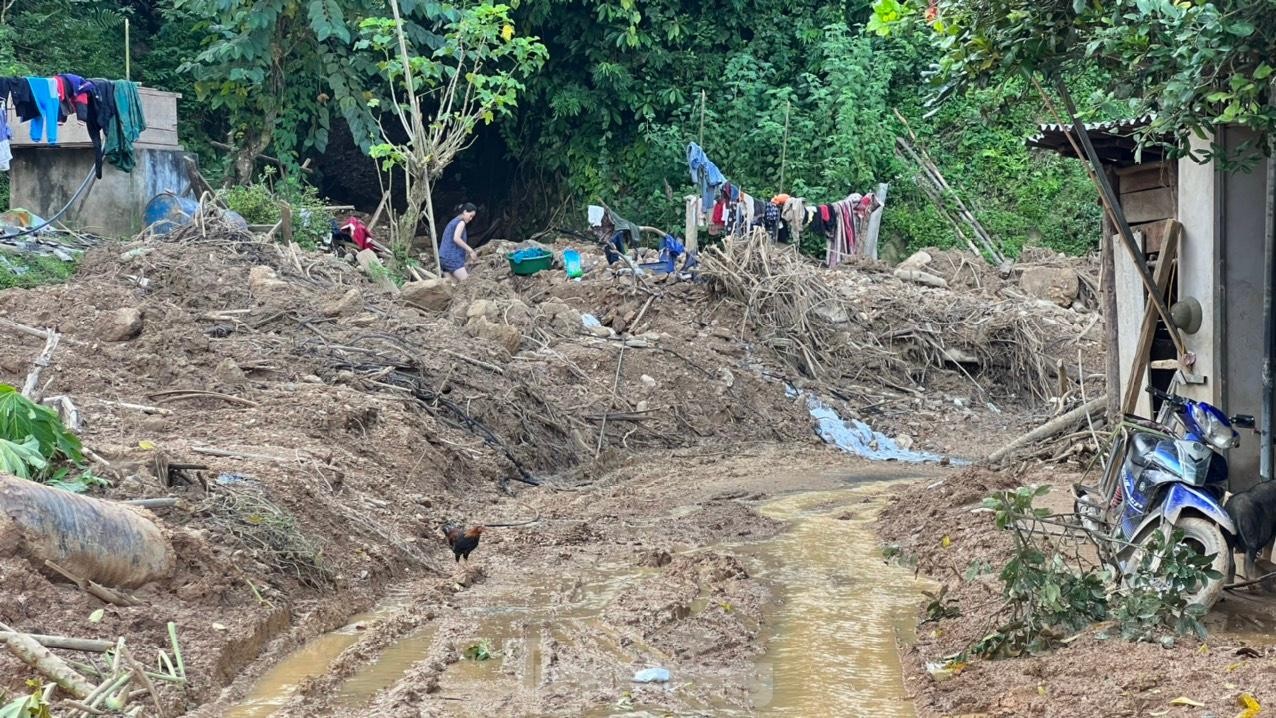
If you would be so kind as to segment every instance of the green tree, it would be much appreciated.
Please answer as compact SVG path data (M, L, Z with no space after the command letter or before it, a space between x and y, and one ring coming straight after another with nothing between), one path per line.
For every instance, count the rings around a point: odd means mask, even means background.
M234 130L237 148L234 164L235 179L242 184L252 181L254 160L271 147L283 161L293 164L299 154L308 150L322 152L327 144L334 114L339 114L348 124L357 142L367 150L380 134L367 102L375 97L368 82L378 74L377 58L354 50L360 20L384 13L385 3L366 0L174 0L176 8L200 17L207 32L203 48L179 70L193 77L199 98L213 109L226 112ZM414 45L436 48L440 39L426 27L448 13L445 4L424 0L403 0L407 32Z
M382 160L384 168L403 167L409 204L397 223L400 243L413 239L423 207L438 266L438 241L432 197L432 185L457 155L472 144L475 128L512 112L525 81L545 63L546 49L537 38L516 35L509 5L487 2L450 11L452 19L444 26L439 46L429 55L416 54L410 47L397 0L389 0L394 18L368 18L361 23L362 38L355 46L360 49L372 48L384 57L379 66L388 82L392 104L386 113L396 119L408 138L406 142L395 142L383 131L382 142L370 148L373 157ZM382 107L375 100L372 108ZM425 108L433 108L429 117Z

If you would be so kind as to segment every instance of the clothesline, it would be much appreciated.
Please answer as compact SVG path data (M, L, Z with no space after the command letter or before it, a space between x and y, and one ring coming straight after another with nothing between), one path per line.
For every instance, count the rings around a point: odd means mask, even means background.
M742 234L755 226L764 226L775 241L799 243L803 232L808 226L826 239L826 264L831 268L850 256L868 256L876 258L876 247L873 217L882 207L885 198L877 193L853 193L838 201L814 205L801 198L782 193L764 202L753 197L729 181L698 144L693 142L688 144L687 157L691 178L698 191L692 208L698 224L707 225L711 236L723 233Z
M86 79L79 75L65 73L47 77L0 77L0 171L8 171L11 158L12 129L8 123L8 110L11 106L20 123L30 123L30 141L58 145L59 127L72 117L86 124L94 152L96 177L101 179L103 160L126 172L131 172L136 163L133 146L147 126L136 83L126 80Z

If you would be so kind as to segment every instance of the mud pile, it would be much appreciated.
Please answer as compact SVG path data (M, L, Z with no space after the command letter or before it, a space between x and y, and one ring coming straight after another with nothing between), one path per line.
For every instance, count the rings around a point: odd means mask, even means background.
M171 691L170 712L182 712L209 700L292 622L320 631L370 603L387 582L411 575L447 574L452 560L433 532L446 521L512 519L491 514L512 486L531 483L562 491L578 490L627 460L681 451L730 452L732 447L770 443L817 443L805 403L789 387L814 392L837 404L846 418L861 417L893 435L912 433L919 445L945 452L1021 430L1031 399L1009 396L994 406L976 377L956 366L924 367L907 386L887 387L860 373L857 383L803 377L760 339L745 307L697 284L617 276L592 255L580 282L553 270L526 278L510 276L501 244L484 248L471 280L458 288L431 282L384 288L341 259L230 238L178 243L146 242L95 249L69 284L0 293L0 318L29 326L55 328L64 338L44 375L46 395L67 395L83 415L83 442L104 460L94 470L113 481L103 495L117 499L176 496L176 508L156 510L179 553L176 575L139 591L140 607L109 607L99 623L87 619L102 604L67 583L51 581L19 557L0 560L8 600L0 604L0 621L37 633L127 638L138 656L167 645L166 622L177 621L192 684L184 696ZM14 333L0 348L0 382L20 384L41 347L38 340ZM565 524L535 541L571 544L590 540L589 526ZM0 689L21 689L29 670L0 654ZM874 292L894 292L898 282L873 282ZM1060 337L1075 329L1077 322L1059 322Z

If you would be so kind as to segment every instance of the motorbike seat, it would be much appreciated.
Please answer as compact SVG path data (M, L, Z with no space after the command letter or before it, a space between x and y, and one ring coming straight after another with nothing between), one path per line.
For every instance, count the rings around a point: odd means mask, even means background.
M1133 463L1137 466L1143 467L1147 465L1147 460L1161 440L1157 437L1149 434L1137 433L1132 436L1132 449L1130 456Z

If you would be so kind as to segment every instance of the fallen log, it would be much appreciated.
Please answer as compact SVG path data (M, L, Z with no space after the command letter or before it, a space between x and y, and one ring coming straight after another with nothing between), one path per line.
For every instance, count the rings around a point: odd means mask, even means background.
M141 511L118 503L74 494L0 473L0 555L19 555L39 565L48 560L58 564L78 577L107 586L134 587L171 575L175 567L175 554L164 532Z
M29 635L21 632L6 630L2 635L4 642L11 653L28 665L41 673L77 699L84 699L92 693L95 688L85 678Z
M1018 449L1048 438L1067 430L1084 421L1089 417L1105 410L1107 396L1105 395L1088 402L1060 416L1053 419L1012 441L1005 446L991 453L987 459L990 463L997 463Z

